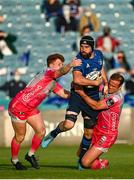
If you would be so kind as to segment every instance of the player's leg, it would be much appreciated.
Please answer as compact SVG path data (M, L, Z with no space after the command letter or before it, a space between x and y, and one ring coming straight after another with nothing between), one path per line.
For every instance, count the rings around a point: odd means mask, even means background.
M85 154L82 159L81 162L84 167L91 167L93 161L99 158L99 157L103 152L102 151L97 149L96 147L92 146Z
M106 147L109 147L104 145L107 145L99 142L102 142L102 136L98 135L98 130L96 133L95 129L92 136L92 146L87 151L82 158L79 163L78 169L79 168L81 170L87 168L96 169L100 169L105 168L107 167L109 163L108 160L103 160L98 158L105 152L107 152L108 148Z
M32 141L30 149L28 153L26 154L25 159L31 163L32 167L36 168L37 170L39 167L39 166L34 154L35 154L35 153L40 146L42 139L44 136L46 131L45 130L45 125L43 120L41 116L41 113L37 113L39 114L36 114L32 116L31 116L27 119L27 123L33 128L35 133L32 139Z
M80 146L77 152L77 154L80 158L80 160L89 148L91 144L92 138L93 128L96 122L97 121L93 121L85 112L82 112L82 114L84 121L84 132Z
M108 165L108 160L102 160L98 158L103 154L103 151L102 151L98 149L94 146L92 146L85 154L81 160L80 163L83 168L99 169L102 169L107 167Z
M69 130L73 128L75 123L77 119L77 115L79 115L75 112L69 111L67 111L65 117L65 121L63 121L59 124L55 130L51 131L51 135L55 138L59 133L68 131Z
M110 147L114 144L117 138L117 134L113 135L110 135L104 132L103 133L99 131L99 129L95 127L93 132L92 139L92 146L85 154L81 160L80 163L81 166L78 166L81 167L95 169L100 169L105 168L107 167L109 163L108 160L103 160L99 159L100 155L105 152L107 152Z
M57 135L61 133L69 130L73 128L75 123L77 119L77 115L79 115L75 112L69 111L66 112L65 121L60 122L58 126L45 137L43 139L41 145L43 148L47 148L50 143L57 137Z
M23 121L16 118L16 119L11 117L12 121L12 125L15 133L15 135L12 140L11 145L11 157L12 155L11 160L12 164L14 165L17 170L24 170L27 168L21 164L18 158L20 148L21 144L24 139L26 132L26 121Z
M67 108L65 117L65 121L63 121L52 131L45 137L43 139L41 145L43 148L47 148L50 143L55 139L53 138L56 138L59 133L67 131L73 128L75 123L77 119L78 114L80 113L80 109L79 105L80 103L80 99L74 94L72 94L69 100L68 108Z
M84 133L79 147L77 151L77 155L79 158L80 159L83 157L86 152L90 147L92 139L91 135L92 136L93 129L90 129L84 128Z

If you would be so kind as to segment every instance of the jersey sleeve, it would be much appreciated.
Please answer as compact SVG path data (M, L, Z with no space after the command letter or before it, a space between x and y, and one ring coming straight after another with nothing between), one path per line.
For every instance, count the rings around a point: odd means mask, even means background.
M73 71L80 71L82 74L83 70L83 64L82 66L83 62L80 66L77 66L73 67ZM76 57L76 59L81 59L82 60L79 54L77 54Z
M56 82L55 85L54 90L53 88L53 93L56 93L60 90L64 88L60 85L60 84Z
M83 66L75 66L74 68L73 66L73 71L80 71L82 73L83 72L82 67Z

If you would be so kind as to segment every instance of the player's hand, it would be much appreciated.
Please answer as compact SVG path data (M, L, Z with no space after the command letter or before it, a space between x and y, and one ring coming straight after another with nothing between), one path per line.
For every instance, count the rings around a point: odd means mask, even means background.
M102 76L99 76L95 81L95 86L100 86L98 85L102 84L103 80Z
M108 85L105 85L104 88L104 95L107 95L108 93Z
M80 66L82 63L83 62L79 59L73 59L70 64L72 66L70 67Z
M81 96L83 96L85 94L83 90L83 87L79 85L75 84L73 84L73 86L75 90L75 92L76 92Z

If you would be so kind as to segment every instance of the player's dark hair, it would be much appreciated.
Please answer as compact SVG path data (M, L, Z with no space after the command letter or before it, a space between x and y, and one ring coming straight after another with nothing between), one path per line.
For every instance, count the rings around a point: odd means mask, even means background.
M119 73L115 73L111 75L110 79L115 80L120 82L120 86L124 83L124 79L123 75L122 75Z
M56 60L56 59L60 59L63 63L65 61L64 57L60 54L52 54L48 56L47 59L47 67L50 67L48 66Z

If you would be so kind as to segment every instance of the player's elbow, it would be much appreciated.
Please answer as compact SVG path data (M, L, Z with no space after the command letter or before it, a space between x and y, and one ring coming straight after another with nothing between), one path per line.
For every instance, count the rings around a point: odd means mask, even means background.
M92 107L92 109L97 110L101 110L102 109L99 103L95 103Z
M81 80L78 78L74 78L74 83L80 85L81 85Z

